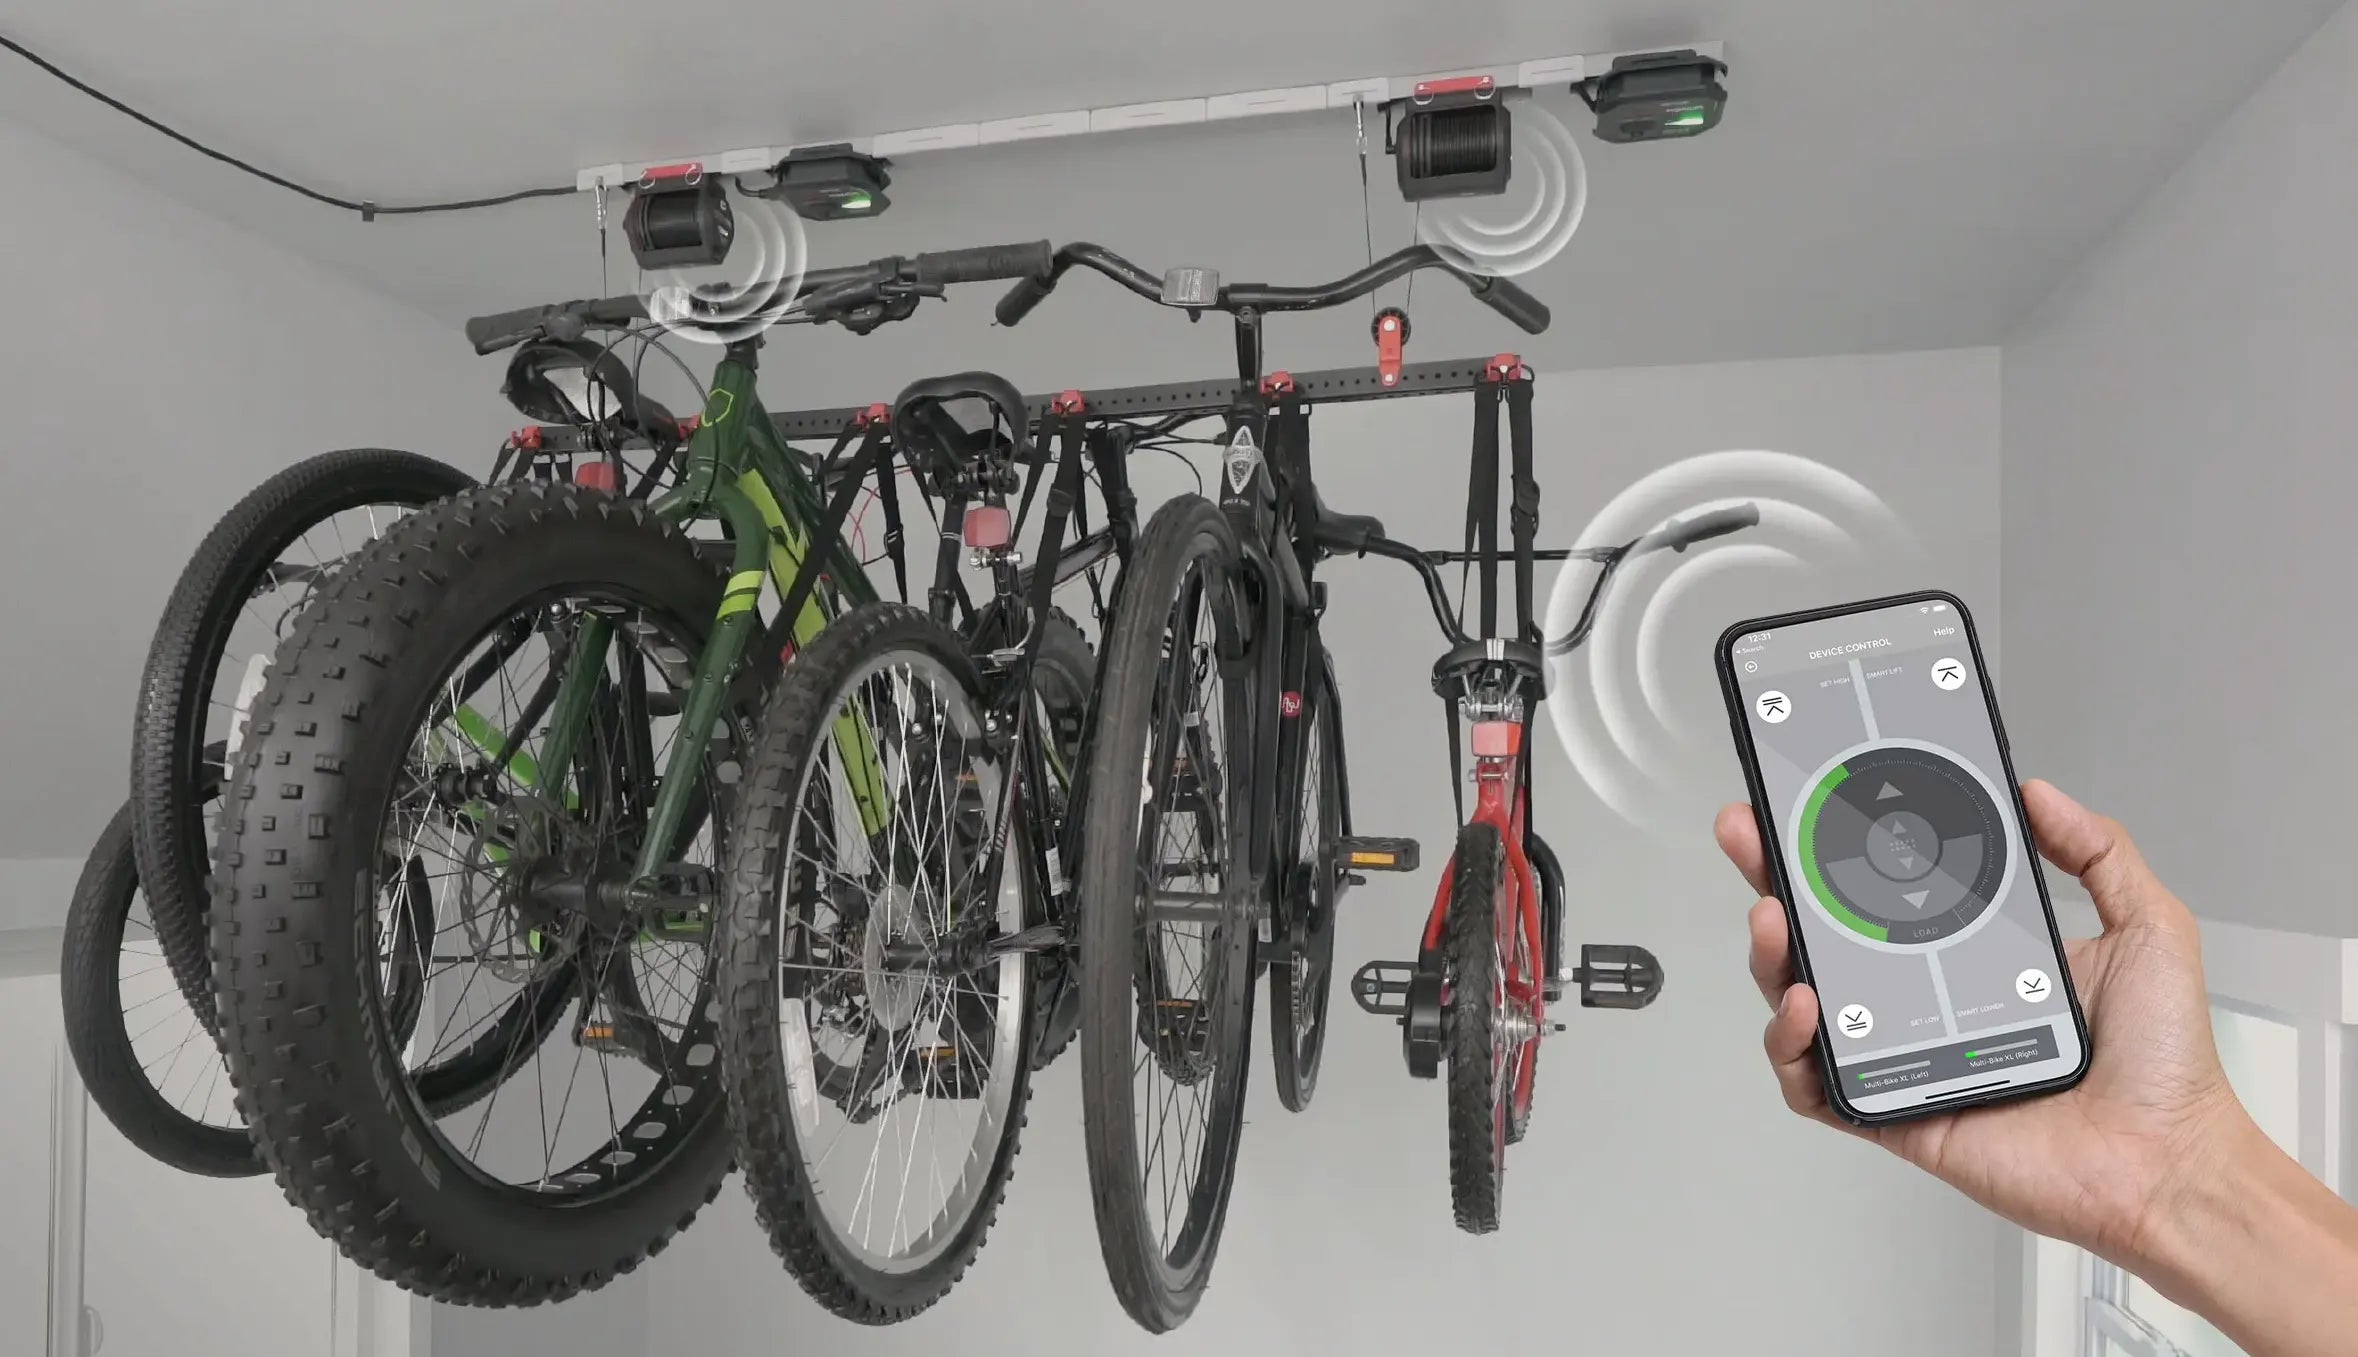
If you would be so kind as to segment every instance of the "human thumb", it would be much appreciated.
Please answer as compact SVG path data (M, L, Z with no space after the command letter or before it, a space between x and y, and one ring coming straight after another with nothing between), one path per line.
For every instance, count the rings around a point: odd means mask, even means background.
M2163 916L2184 909L2158 881L2123 827L2111 818L2092 812L2050 784L2036 779L2022 783L2022 797L2040 853L2054 866L2080 880L2093 901L2105 929L2111 931L2134 922L2165 923Z

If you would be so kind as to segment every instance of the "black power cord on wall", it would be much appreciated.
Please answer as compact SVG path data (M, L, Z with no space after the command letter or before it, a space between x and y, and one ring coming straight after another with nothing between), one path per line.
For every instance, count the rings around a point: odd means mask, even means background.
M0 34L0 45L68 86L200 154L276 186L322 204L357 213L364 222L383 216L443 213L491 207L529 199L572 195L580 190L571 185L530 188L488 197L388 206L365 200L352 200L329 194L260 168L244 160L203 143L79 79L17 41Z

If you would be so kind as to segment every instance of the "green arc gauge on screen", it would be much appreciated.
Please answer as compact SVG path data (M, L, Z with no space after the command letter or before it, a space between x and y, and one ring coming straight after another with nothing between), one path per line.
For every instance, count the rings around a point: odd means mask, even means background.
M1911 744L1883 744L1852 752L1830 765L1810 788L1797 818L1798 856L1809 898L1837 925L1872 943L1905 948L1934 946L1957 936L1983 916L2002 893L2013 850L1999 806L1985 781L1947 753Z

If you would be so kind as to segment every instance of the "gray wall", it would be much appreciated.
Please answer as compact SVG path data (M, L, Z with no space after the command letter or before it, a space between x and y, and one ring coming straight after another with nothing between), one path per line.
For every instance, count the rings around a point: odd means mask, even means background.
M1567 861L1574 884L1575 937L1651 944L1672 976L1666 997L1642 1015L1571 1011L1571 1031L1547 1045L1533 1134L1514 1154L1504 1232L1474 1240L1449 1227L1440 1090L1404 1074L1394 1029L1336 999L1336 1029L1316 1106L1299 1118L1279 1110L1258 1069L1232 1212L1210 1297L1187 1328L1158 1342L1131 1327L1106 1286L1093 1234L1072 1057L1040 1080L1021 1163L992 1241L956 1293L919 1321L879 1332L844 1326L806 1301L769 1252L734 1184L674 1248L651 1265L650 1351L770 1352L807 1345L833 1353L1081 1354L1459 1350L1482 1341L1635 1352L1888 1355L1901 1331L1913 1357L1984 1357L1999 1346L2001 1226L1919 1173L1785 1114L1757 1054L1761 1005L1742 969L1744 892L1708 843L1708 806L1741 791L1706 653L1720 626L1751 612L1938 582L1976 603L1986 628L1997 622L1998 372L1994 350L1578 373L1542 378L1538 420L1549 539L1563 542L1625 484L1682 456L1757 447L1817 457L1883 493L1922 536L1923 560L1847 573L1761 571L1688 596L1668 620L1673 717L1698 732L1668 772L1697 806L1692 819L1649 833L1625 827L1579 786L1550 738L1539 775L1541 827ZM1450 820L1445 755L1426 672L1438 646L1408 575L1377 561L1336 564L1328 634L1345 691L1357 815L1364 830L1424 837L1427 870L1353 893L1337 947L1341 964L1408 953L1445 853ZM1395 535L1439 545L1460 532L1467 405L1459 399L1322 411L1316 425L1324 495L1339 508L1383 514Z
M133 689L154 624L181 565L213 520L258 480L307 454L361 443L406 447L482 470L508 418L494 391L496 380L446 328L9 123L0 122L0 170L30 191L0 195L0 289L13 320L0 335L0 394L9 413L7 478L0 508L0 630L11 663L0 685L10 716L0 727L0 766L15 771L0 795L0 859L78 859L123 796ZM0 928L17 924L14 887L0 890Z
M2343 842L2354 728L2347 689L2358 648L2350 623L2358 404L2358 261L2345 242L2358 210L2358 10L2344 9L2252 96L2004 348L2003 541L2010 667L2005 702L2023 772L2047 776L2126 821L2163 875L2203 915L2339 935L2358 922L2329 846Z

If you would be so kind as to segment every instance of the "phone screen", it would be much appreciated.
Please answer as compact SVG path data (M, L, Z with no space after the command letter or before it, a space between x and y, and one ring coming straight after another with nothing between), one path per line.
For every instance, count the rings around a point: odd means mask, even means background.
M1723 657L1738 693L1766 804L1758 808L1794 899L1788 902L1822 1009L1823 1031L1841 1100L1860 1115L1881 1115L2063 1079L2083 1067L2082 1037L2035 855L2030 851L1969 622L1951 600L1913 598L1858 611L1765 627L1730 639Z

